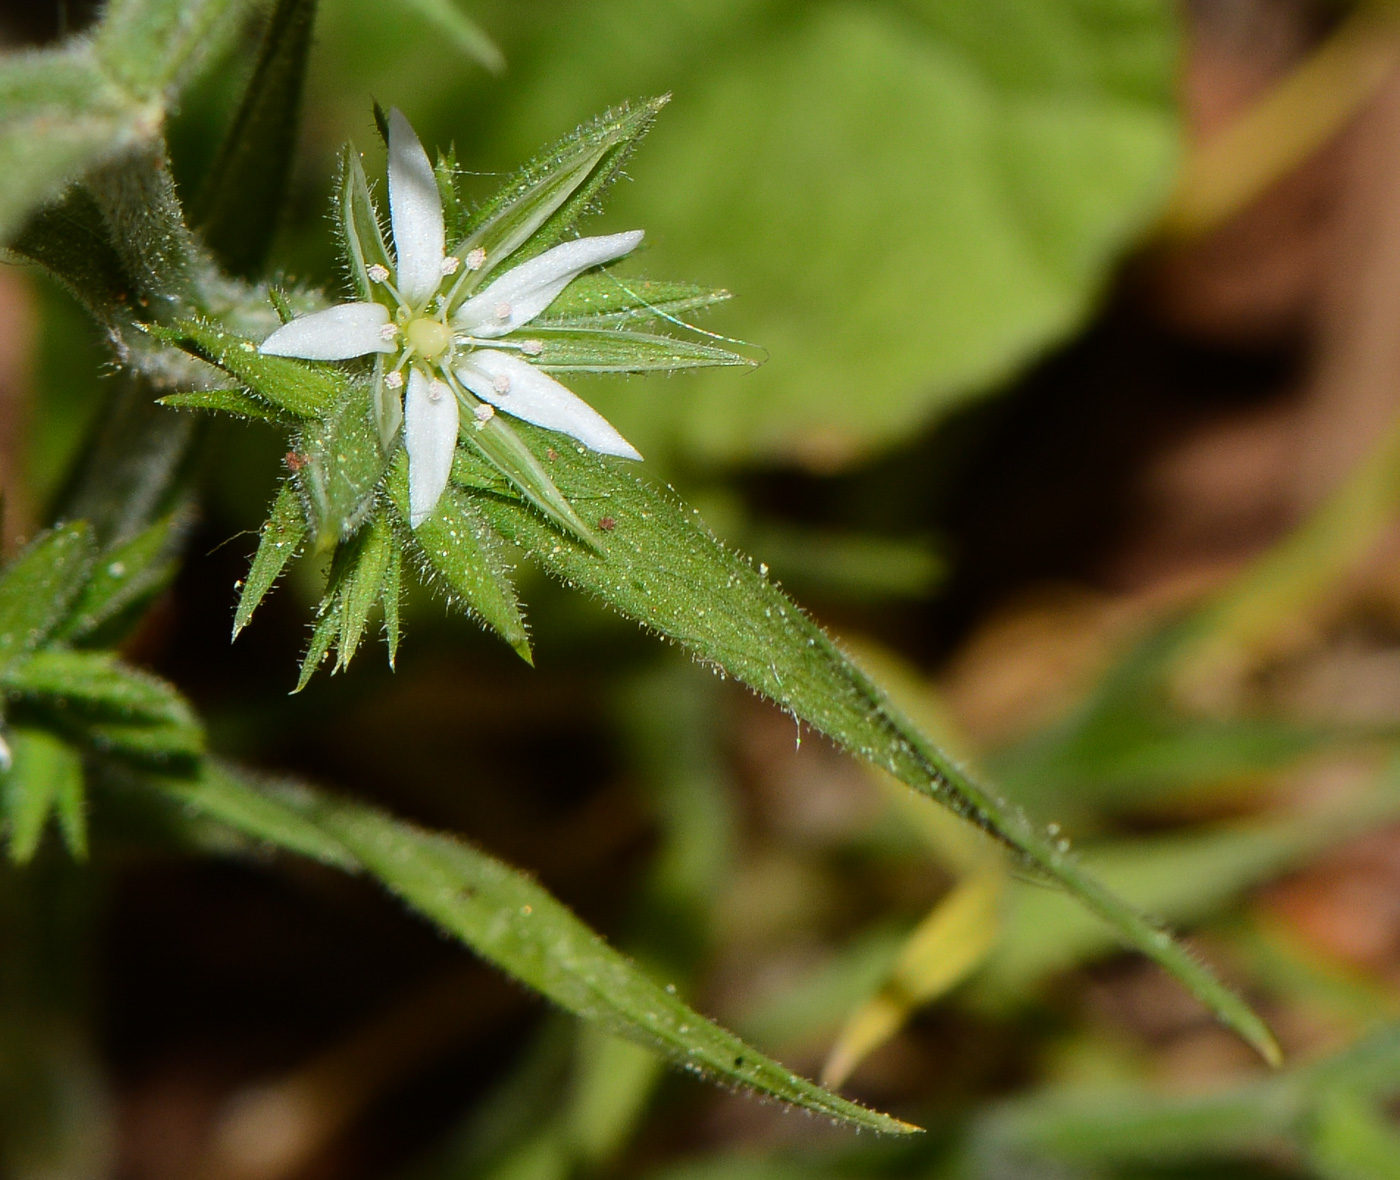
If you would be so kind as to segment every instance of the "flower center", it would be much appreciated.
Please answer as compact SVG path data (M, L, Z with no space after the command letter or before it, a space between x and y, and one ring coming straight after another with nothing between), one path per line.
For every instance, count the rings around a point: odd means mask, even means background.
M448 350L452 342L452 334L449 328L441 322L424 317L411 319L405 329L405 335L408 342L420 356L427 360L434 360Z

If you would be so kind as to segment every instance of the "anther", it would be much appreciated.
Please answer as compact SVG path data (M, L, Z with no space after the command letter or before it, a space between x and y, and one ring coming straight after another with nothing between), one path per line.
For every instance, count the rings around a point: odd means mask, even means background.
M475 248L466 255L465 263L469 271L475 271L480 269L484 265L486 258L486 251L480 247Z
M403 374L399 371L395 370L386 374L384 378L384 383L387 388L394 390L402 388L404 384L404 379Z
M379 333L382 340L391 341L398 335L399 330L398 325L391 322L381 326Z
M511 388L511 382L510 377L506 374L502 373L495 376L492 380L492 386L496 393L502 396L509 395Z
M455 273L459 268L461 264L461 260L455 255L448 255L443 260L441 267L441 273L445 276L449 276Z
M369 266L366 272L370 281L377 283L383 283L388 279L389 275L388 269L382 265L377 263Z
M501 302L494 308L494 315L497 320L503 323L510 319L512 312L512 305L508 302Z
M434 403L439 402L443 397L451 392L449 386L444 382L437 380L432 380L429 385L427 395L429 400Z
M473 413L480 427L483 426L494 417L496 412L494 407L485 403L474 406Z
M543 342L539 340L524 340L520 345L521 351L524 355L533 357L541 355L543 351Z

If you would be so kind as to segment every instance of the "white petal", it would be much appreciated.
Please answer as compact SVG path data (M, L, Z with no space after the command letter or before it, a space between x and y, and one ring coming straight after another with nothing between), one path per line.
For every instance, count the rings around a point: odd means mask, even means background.
M612 235L589 237L563 243L508 271L462 305L452 318L453 327L479 338L496 338L527 324L547 308L573 279L585 270L628 254L641 242L644 231L629 231Z
M416 369L410 372L404 406L404 436L409 465L409 499L411 528L416 528L431 515L448 482L458 437L458 404L456 396L444 382L430 380Z
M605 418L567 388L534 366L512 355L490 349L473 351L455 370L459 379L472 392L501 411L534 424L570 435L597 452L638 460L643 457Z
M389 320L389 311L379 303L359 302L338 305L294 319L271 334L261 345L260 351L265 354L315 360L342 360L377 352L393 352L398 345L385 340L381 330Z
M389 113L388 162L388 183L392 230L397 258L397 282L400 293L412 304L422 303L436 291L441 281L444 256L444 223L441 202L431 162L408 121L396 108Z

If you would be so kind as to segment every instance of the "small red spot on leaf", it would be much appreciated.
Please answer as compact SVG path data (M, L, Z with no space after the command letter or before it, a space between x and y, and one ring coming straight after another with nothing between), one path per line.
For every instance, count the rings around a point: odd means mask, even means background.
M547 448L546 455L547 459L551 462L555 462L559 457L558 452L553 447Z
M598 522L598 527L605 532L612 532L616 526L616 520L610 516L604 516Z
M284 457L284 463L289 470L294 473L299 471L305 464L305 458L294 451L289 451Z

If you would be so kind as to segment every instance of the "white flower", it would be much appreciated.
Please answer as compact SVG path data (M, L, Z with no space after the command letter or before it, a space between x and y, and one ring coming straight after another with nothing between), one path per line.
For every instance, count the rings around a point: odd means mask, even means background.
M627 255L643 240L640 230L561 243L500 275L448 313L457 285L485 265L486 253L475 247L463 256L446 254L442 205L431 163L407 119L395 108L388 117L388 186L395 269L376 264L365 269L370 282L383 289L385 302L351 302L294 319L270 335L261 346L262 353L327 362L383 353L384 388L403 389L403 438L409 461L410 523L415 529L431 515L448 481L461 423L459 403L469 409L468 421L484 428L495 410L574 437L596 452L634 459L642 457L598 412L525 358L540 355L539 341L507 339L544 312L574 278L591 268Z

